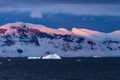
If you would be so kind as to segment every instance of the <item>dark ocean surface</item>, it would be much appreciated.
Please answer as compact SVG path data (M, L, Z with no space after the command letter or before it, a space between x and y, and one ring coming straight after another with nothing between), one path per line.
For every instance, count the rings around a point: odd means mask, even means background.
M120 58L67 58L60 60L28 60L25 58L11 58L13 59L7 58L0 58L0 80L120 80Z

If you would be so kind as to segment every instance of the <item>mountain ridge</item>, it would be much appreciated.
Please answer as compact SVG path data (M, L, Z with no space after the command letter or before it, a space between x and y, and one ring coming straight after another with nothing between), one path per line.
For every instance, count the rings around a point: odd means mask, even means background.
M29 26L29 28L34 28L34 29L37 29L41 31L43 30L43 32L52 33L52 32L55 32L59 34L64 34L64 33L69 34L72 33L72 34L76 34L76 35L82 35L82 33L81 34L79 32L81 31L82 32L83 31L84 33L87 33L92 35L101 35L101 34L117 34L117 35L120 35L120 30L116 30L116 31L110 32L110 33L100 32L100 31L95 31L95 30L85 29L85 28L76 28L74 26L71 31L68 30L64 28L54 29L53 28L49 28L43 25L40 25L40 24L39 25L38 24L30 24L30 23L16 22L16 23L9 23L2 26L0 26L0 28L3 28L3 29L9 29L11 27L15 26L15 27L21 27L24 26L24 25L28 27ZM75 32L75 30L78 30L78 33L77 32ZM44 30L43 29L44 29ZM50 32L49 32L50 31Z
M0 56L6 56L17 57L22 56L20 57L27 56L42 56L47 55L48 52L52 54L55 53L63 57L69 57L90 56L103 56L101 57L108 56L120 56L120 39L118 33L117 34L117 35L113 33L115 32L108 33L104 33L96 31L85 29L72 28L72 31L70 31L64 28L56 29L49 28L45 26L41 25L29 24L31 23L16 22L18 23L12 23L4 25L0 27Z

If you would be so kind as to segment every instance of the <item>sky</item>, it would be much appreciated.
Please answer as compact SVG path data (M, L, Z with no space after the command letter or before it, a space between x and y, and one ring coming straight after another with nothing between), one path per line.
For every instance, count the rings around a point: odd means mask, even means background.
M54 14L61 13L67 13L77 15L96 15L101 16L99 15L112 16L120 16L120 1L118 0L0 0L0 10L3 11L14 11L16 10L26 12L30 12L30 16L33 18L41 18L43 14L48 13Z
M119 29L120 25L119 23L120 19L120 0L0 0L0 17L3 19L0 19L1 23L0 25L2 25L11 22L19 21L35 23L40 24L46 25L49 27L55 28L59 28L61 26L66 28L69 29L73 27L84 28L92 29L105 32L110 32ZM28 19L32 20L30 21L26 21L27 18ZM48 20L53 20L54 22L54 23L50 21ZM74 22L73 25L71 23L72 21ZM78 18L83 18L79 20L78 19ZM69 19L64 19L64 18L68 18ZM56 19L61 19L59 20L58 20ZM68 24L70 24L72 25L68 25ZM63 25L60 24L65 24ZM26 18L25 20L25 16ZM46 23L45 21L46 19ZM44 20L44 24L43 22ZM14 17L11 17L12 16ZM21 16L23 17L20 17ZM24 19L21 19L22 18ZM8 21L5 21L6 20ZM58 22L59 21L59 24ZM55 24L56 23L58 24ZM75 24L77 25L74 25ZM53 26L55 27L52 27ZM111 27L108 27L109 26Z

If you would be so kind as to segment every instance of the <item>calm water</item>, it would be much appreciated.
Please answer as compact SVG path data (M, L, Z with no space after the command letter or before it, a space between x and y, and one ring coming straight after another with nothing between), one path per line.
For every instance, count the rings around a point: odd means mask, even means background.
M5 59L1 58L0 61L0 80L120 80L120 58L68 58L60 60L28 60L24 58L16 58L9 60L11 59Z

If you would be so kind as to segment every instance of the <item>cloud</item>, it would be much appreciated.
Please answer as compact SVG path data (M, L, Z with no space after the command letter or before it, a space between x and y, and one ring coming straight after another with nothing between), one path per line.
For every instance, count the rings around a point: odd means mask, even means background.
M80 16L82 15L86 15L101 16L120 16L120 5L118 4L82 4L78 3L78 4L73 3L65 3L65 1L67 2L67 0L65 0L64 3L58 3L60 4L56 3L46 3L48 2L45 3L44 1L40 3L39 2L38 0L33 1L33 5L31 1L26 1L28 0L23 1L26 3L18 3L19 1L18 2L14 0L16 2L12 3L13 2L7 3L8 5L6 6L5 7L6 3L4 6L0 5L1 7L0 6L0 11L16 11L29 12L31 17L34 18L40 18L44 17L42 15L47 13L50 14L55 14L62 13L76 15ZM55 0L51 0L47 2L54 1ZM10 5L11 4L16 4L14 5ZM70 1L72 2L72 0Z
M53 4L55 5L50 5L38 7L36 7L29 9L29 12L35 16L38 17L36 16L41 17L43 13L44 14L47 13L51 14L55 14L62 13L76 15L85 15L100 16L120 16L120 5L116 5L108 4L107 5L103 4L86 4L88 5L84 4Z
M32 18L42 18L42 15L40 11L32 11L30 15Z
M120 10L120 5L112 5L98 4L86 4L88 5L84 4L59 4L61 5L57 4L55 5L53 5L45 7L43 9L44 13L46 11L51 12L58 13L62 12L60 13L69 13L77 15L113 15L120 16L120 12L119 8Z
M5 6L14 5L24 4L28 5L32 5L33 3L33 5L40 4L49 4L60 3L65 4L63 3L70 4L68 3L75 4L94 4L92 3L97 4L95 3L102 4L120 4L120 0L0 0L0 5L5 4Z

